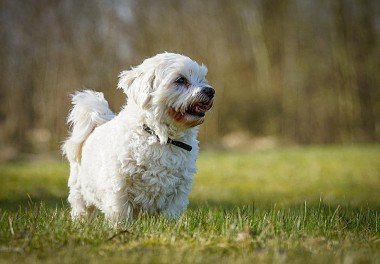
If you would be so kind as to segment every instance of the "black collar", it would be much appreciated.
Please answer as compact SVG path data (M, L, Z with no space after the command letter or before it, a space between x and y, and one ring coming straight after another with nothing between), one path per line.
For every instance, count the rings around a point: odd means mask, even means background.
M192 150L192 146L189 145L185 143L168 138L167 144L171 144L186 150L190 152ZM158 139L158 137L152 129L147 126L148 125L143 124L143 129L147 132L152 135L156 135Z

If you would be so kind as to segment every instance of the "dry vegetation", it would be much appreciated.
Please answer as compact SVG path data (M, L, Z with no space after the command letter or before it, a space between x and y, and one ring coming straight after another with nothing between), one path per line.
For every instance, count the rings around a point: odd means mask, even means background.
M217 100L214 110L201 131L201 142L218 143L219 139L236 131L256 136L271 136L278 139L301 143L333 143L359 141L372 141L379 138L380 95L379 62L379 2L374 0L352 1L257 0L221 1L181 1L173 0L107 1L59 0L25 1L3 0L0 4L0 57L0 149L9 156L18 151L41 152L52 150L57 152L58 146L66 134L65 118L69 105L68 94L74 90L88 87L104 92L115 111L123 104L124 98L120 91L116 91L116 76L121 70L140 63L142 59L166 50L184 53L209 66L209 80L217 90Z

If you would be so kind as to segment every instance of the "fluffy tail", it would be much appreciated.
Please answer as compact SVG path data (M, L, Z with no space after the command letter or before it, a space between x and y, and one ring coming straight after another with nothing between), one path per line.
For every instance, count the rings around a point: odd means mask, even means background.
M68 116L67 122L71 128L71 132L69 137L62 146L62 152L67 157L70 162L80 162L82 146L85 141L94 129L96 127L114 118L114 113L109 108L108 103L104 98L103 93L90 90L83 90L72 95L72 102L73 106Z

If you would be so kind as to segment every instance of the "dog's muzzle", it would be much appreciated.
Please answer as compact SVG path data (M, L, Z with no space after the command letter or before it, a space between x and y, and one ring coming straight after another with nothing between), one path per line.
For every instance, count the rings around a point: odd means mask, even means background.
M200 117L204 117L206 112L212 107L213 103L213 99L215 94L215 90L211 87L207 86L202 88L201 92L202 96L201 97L202 99L190 105L185 113L195 116Z

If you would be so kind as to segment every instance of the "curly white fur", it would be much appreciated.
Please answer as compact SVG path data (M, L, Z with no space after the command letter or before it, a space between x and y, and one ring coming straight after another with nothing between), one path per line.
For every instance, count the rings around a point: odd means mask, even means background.
M143 212L150 214L163 213L170 218L178 218L188 205L188 197L196 170L195 165L198 153L197 126L203 122L204 118L202 114L194 115L189 113L189 109L199 109L200 102L204 113L212 106L212 98L204 94L203 89L210 87L205 79L207 71L206 67L198 64L186 56L170 53L164 53L148 59L137 67L121 73L118 85L127 94L128 102L116 117L112 112L102 94L88 90L75 93L72 98L73 107L68 118L68 123L72 125L72 133L61 148L70 162L70 176L68 184L70 191L68 199L71 205L72 218L88 215L94 207L100 209L109 220L116 222L126 219L133 219L138 213ZM169 138L181 141L194 147L191 152L166 143ZM157 135L148 134L143 128L144 123L150 127ZM177 80L182 77L186 79L185 84Z

